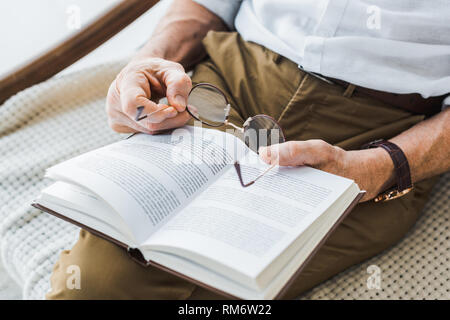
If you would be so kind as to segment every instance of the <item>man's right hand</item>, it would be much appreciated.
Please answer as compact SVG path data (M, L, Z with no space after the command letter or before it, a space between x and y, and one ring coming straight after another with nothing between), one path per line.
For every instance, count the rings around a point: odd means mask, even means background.
M192 84L183 67L178 63L158 58L146 58L132 61L120 72L109 88L107 99L107 111L110 125L113 130L121 133L142 132L152 134L160 131L182 126L191 118L186 110L187 100ZM144 107L142 115L151 115L139 122L135 121L136 112L139 105ZM157 103L162 97L167 97L168 105Z

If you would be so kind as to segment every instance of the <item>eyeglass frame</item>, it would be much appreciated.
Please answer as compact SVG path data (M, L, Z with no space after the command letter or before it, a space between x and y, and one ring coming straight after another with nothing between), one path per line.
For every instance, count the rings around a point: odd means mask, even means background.
M223 96L226 104L225 109L225 117L224 122L216 125L212 124L200 119L196 116L189 110L189 106L186 107L187 112L195 119L209 126L214 127L219 127L229 125L238 130L244 133L246 128L252 120L256 117L262 117L267 118L277 125L281 134L283 141L286 141L284 133L282 128L278 122L272 117L268 115L262 114L257 115L247 118L243 124L242 128L237 126L228 120L231 107L227 97L221 89L214 85L209 83L198 83L190 89L189 96L195 88L199 87L203 87L207 86L214 89ZM237 161L235 161L234 166L238 176L241 186L245 188L250 186L272 169L277 165L273 164L264 171L254 179L248 183L244 183L240 163Z
M189 106L186 106L186 111L195 119L208 126L217 128L228 125L238 130L242 133L245 133L246 128L253 119L257 117L262 117L267 118L277 125L282 137L282 141L286 141L284 133L282 128L276 120L272 117L264 114L260 114L247 118L243 124L241 128L231 122L228 121L230 110L231 112L231 106L226 95L221 89L214 85L209 83L196 83L191 89L188 96L192 93L195 88L202 87L206 86L211 88L222 95L225 101L225 117L223 123L217 124L212 124L206 121L199 119L189 108ZM244 183L242 175L241 166L239 162L235 160L234 166L238 176L241 186L245 188L250 186L272 169L277 165L273 164L264 171L254 179L247 183ZM137 108L137 113L135 119L137 121L143 120L152 114L152 113L142 116L141 115L144 108L142 105Z

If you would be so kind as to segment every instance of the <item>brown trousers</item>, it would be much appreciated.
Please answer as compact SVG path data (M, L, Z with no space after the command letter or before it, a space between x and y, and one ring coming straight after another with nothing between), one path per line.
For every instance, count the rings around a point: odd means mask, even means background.
M423 120L423 116L413 115L408 112L385 104L368 97L352 93L352 89L330 84L304 73L292 62L258 45L243 41L237 33L210 32L204 41L210 59L196 66L193 82L208 82L214 84L227 93L233 107L230 118L233 123L242 124L247 117L258 114L266 114L275 118L285 130L287 140L321 139L346 149L357 149L364 143L375 139L392 137ZM51 280L52 289L47 295L47 299L199 299L222 298L214 293L152 267L145 268L131 260L123 249L82 230L78 241L71 250L63 251L55 266ZM399 241L417 220L435 180L431 179L417 184L413 192L399 199L384 203L367 202L359 204L330 237L288 291L286 298L293 298L347 268L379 253ZM81 273L81 289L70 289L65 285L70 274L66 272L70 265L79 265Z

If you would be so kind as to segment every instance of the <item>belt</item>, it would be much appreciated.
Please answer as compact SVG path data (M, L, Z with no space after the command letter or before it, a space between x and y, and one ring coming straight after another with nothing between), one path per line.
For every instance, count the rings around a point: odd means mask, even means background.
M419 93L405 94L399 94L381 91L354 85L348 82L341 80L313 73L312 75L328 82L342 86L347 89L350 85L354 87L353 92L356 93L371 97L395 107L406 110L412 113L425 115L428 117L438 113L441 111L443 101L447 95L437 96L436 97L424 98Z

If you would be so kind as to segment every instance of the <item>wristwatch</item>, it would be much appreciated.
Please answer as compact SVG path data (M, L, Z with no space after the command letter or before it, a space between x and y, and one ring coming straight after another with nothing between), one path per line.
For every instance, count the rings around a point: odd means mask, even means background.
M392 200L403 196L410 192L413 188L411 177L410 169L408 161L405 155L401 149L395 144L391 142L387 141L383 139L379 139L366 144L362 146L362 149L375 148L380 147L387 151L391 158L394 164L394 168L396 181L396 187L388 190L380 194L376 197L374 199L375 202L382 202Z

